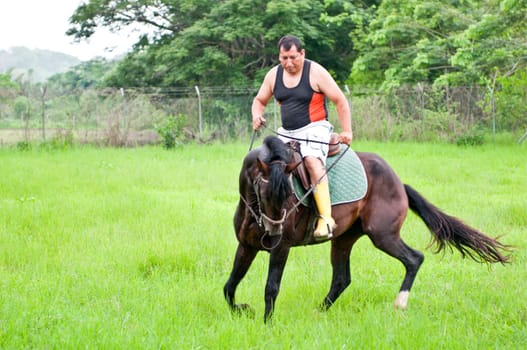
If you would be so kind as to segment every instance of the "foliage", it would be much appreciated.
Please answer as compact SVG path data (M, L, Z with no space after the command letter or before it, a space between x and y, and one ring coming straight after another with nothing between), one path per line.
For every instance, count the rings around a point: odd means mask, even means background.
M13 100L19 91L19 86L12 79L12 70L8 70L5 74L0 73L0 122L7 116L11 107Z
M105 86L120 87L139 87L258 86L266 71L276 63L276 40L286 33L296 34L304 40L308 57L321 63L330 71L341 85L347 82L355 92L360 87L368 86L373 90L392 91L406 85L432 84L443 90L448 100L449 88L456 86L482 86L496 96L496 106L504 110L496 115L504 125L513 125L515 130L523 123L523 119L509 120L503 117L518 118L522 110L509 113L508 102L518 100L506 93L521 89L521 80L509 78L527 67L527 49L524 38L527 33L527 7L522 0L495 0L483 2L479 0L372 0L359 2L339 0L296 1L226 0L212 2L203 0L138 0L91 0L80 5L71 18L68 33L78 40L89 39L101 26L117 31L126 27L137 28L144 33L131 52L111 70L107 71L100 83ZM490 118L496 116L486 105L480 107ZM448 105L445 112L455 114L456 105ZM513 106L521 106L521 102L514 102ZM505 90L501 83L509 84Z
M67 149L73 146L74 144L74 135L72 131L73 130L58 130L52 138L49 144L54 149L63 149L61 150Z
M25 96L19 96L15 98L13 105L13 111L15 115L20 121L24 126L26 132L30 125L30 121L34 113L33 101L29 98Z
M32 149L32 145L29 141L25 140L24 141L20 141L16 143L16 149L20 151L28 151Z
M527 66L527 44L525 40L527 33L527 7L524 0L496 0L482 3L476 2L474 22L463 31L453 36L453 42L457 50L450 60L457 70L443 79L451 81L466 81L467 77L473 81L490 86L497 77L506 77L511 75Z
M459 146L475 146L482 145L484 142L484 133L478 128L474 128L474 129L467 133L457 138L456 143Z
M510 131L526 130L527 126L527 67L508 77L503 77L498 80L500 89L496 93L496 116L497 124L501 131L509 130Z
M472 2L462 2L454 1L442 2L434 0L385 0L381 4L373 19L363 35L361 43L361 53L359 57L354 63L350 80L354 83L381 86L385 89L407 83L428 82L432 83L441 75L453 69L448 61L453 52L452 44L449 36L462 30L472 23L472 18L464 13L469 12L467 6Z
M221 139L225 141L247 136L250 128L249 116L252 100L252 95L243 94L243 95L234 94L228 98L207 98L203 104L204 113L203 114L204 118L207 122L208 128L218 132Z
M91 1L78 7L71 19L71 29L67 32L78 40L89 38L100 25L117 30L122 27L137 24L150 26L153 30L153 35L141 37L134 50L107 79L106 83L112 86L178 86L209 85L248 85L260 80L264 71L277 62L275 45L278 39L286 33L295 33L304 40L309 57L322 63L342 82L347 76L355 53L348 35L359 19L363 4L357 5L344 1L304 0L300 1L226 0L213 2L196 0L178 1L161 0L156 2L123 0L117 1L102 0Z
M117 63L112 61L108 61L104 58L98 58L85 62L83 62L73 67L64 73L59 73L52 76L47 80L47 85L53 88L72 92L93 87L101 86L105 77L114 67Z
M409 91L400 91L401 95L395 99L389 94L384 95L380 94L356 98L353 103L354 109L353 124L357 139L393 141L405 141L409 140L433 142L446 142L454 140L471 128L471 124L461 122L457 115L448 113L433 105L436 101L430 101L431 96L427 94L425 107L420 108L418 100L419 96L412 97L404 95Z
M157 125L156 130L163 140L163 144L166 149L171 149L175 147L181 141L184 134L183 129L187 122L187 118L184 114L180 114L177 116L169 115L164 121L161 125Z
M12 70L10 70L5 73L0 73L0 89L4 90L5 89L15 89L18 87L16 83L13 81L11 76L12 74Z
M183 114L186 118L185 139L197 139L201 142L207 142L212 139L224 141L248 139L252 133L250 121L250 108L254 92L253 88L200 87L201 105L194 88L162 89L96 89L78 90L74 94L49 90L45 100L46 134L51 137L60 130L71 130L76 142L123 146L130 146L159 143L160 138L154 126L162 124L166 116ZM384 140L454 141L477 125L488 135L492 133L490 94L487 89L475 87L452 87L448 89L423 84L417 87L404 86L390 92L360 93L349 96L353 111L353 126L356 139ZM2 106L2 117L0 121L0 143L12 144L25 137L29 140L39 140L42 134L42 108L40 94L34 87L28 98L22 95ZM510 76L511 85L505 91L499 90L495 93L496 107L496 132L502 134L508 132L518 138L525 132L525 115L515 114L525 109L524 89ZM272 101L266 111L270 128L275 129L279 126L278 106ZM339 129L339 124L334 106L329 103L329 119ZM513 78L521 79L520 75Z
M527 47L523 39L527 32L526 16L527 8L523 0L502 0L481 2L476 0L463 1L453 0L442 2L435 0L384 0L380 6L373 19L360 38L360 55L354 63L350 81L356 84L367 84L386 89L406 83L424 82L455 85L486 84L492 81L497 72L501 75L507 75L527 65Z
M155 55L149 55L144 52L138 52L131 55L126 56L110 71L104 77L100 82L100 86L119 87L144 87L155 86L154 80L158 82L162 79L162 75L156 74L152 70L156 67L155 63L156 59Z

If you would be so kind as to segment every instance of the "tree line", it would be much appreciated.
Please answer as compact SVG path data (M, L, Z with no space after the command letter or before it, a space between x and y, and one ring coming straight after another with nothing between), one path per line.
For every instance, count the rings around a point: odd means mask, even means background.
M129 54L117 61L108 61L102 58L82 63L65 73L55 75L46 82L47 86L66 94L93 88L156 88L171 91L201 87L226 86L254 91L269 68L278 63L276 43L283 34L295 34L303 40L308 57L323 64L330 71L341 86L348 88L353 96L373 99L382 95L390 115L405 113L411 108L401 107L414 103L420 112L415 114L440 119L460 118L483 123L488 127L498 119L501 129L517 133L524 133L527 122L527 4L522 0L367 0L357 1L335 0L217 0L91 0L83 2L72 14L67 34L76 40L86 40L103 27L116 32L127 27L142 28L143 32ZM19 94L26 88L7 73L0 76L0 86L18 86ZM402 94L409 97L409 91L419 98L396 103L393 99ZM240 111L239 107L224 109ZM5 91L0 98L6 98Z
M68 34L78 40L88 39L102 26L116 31L128 26L139 25L146 29L130 53L107 78L106 84L116 86L189 86L244 85L257 84L270 66L277 64L276 43L286 33L296 34L304 41L308 57L325 65L342 84L388 88L408 84L426 83L448 85L484 84L490 86L517 74L524 74L527 63L527 4L522 0L351 0L217 0L91 0L80 5L71 17Z

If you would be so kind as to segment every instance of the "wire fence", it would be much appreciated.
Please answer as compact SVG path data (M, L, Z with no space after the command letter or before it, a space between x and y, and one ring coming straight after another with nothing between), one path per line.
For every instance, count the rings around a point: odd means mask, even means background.
M10 144L18 142L47 141L67 137L81 143L95 143L113 146L129 146L156 143L160 141L158 132L168 118L184 118L182 133L185 139L203 141L248 138L251 134L251 103L258 89L251 87L196 87L191 88L149 89L93 89L78 91L60 91L39 87L22 91L0 89L0 144ZM430 85L404 86L390 93L381 93L364 89L343 87L352 108L352 120L355 138L383 140L453 140L477 133L494 134L502 131L524 134L527 123L527 101L521 96L516 101L478 86L447 88L435 88ZM272 101L265 110L270 127L276 128L280 125L279 107ZM330 102L330 121L339 129L338 117Z

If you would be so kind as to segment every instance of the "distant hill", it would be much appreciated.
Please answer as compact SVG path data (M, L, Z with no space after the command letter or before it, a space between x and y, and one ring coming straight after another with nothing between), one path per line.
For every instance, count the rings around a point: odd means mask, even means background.
M12 47L7 50L0 50L0 72L4 73L10 69L13 69L12 76L14 79L24 73L27 79L29 69L32 69L32 82L42 82L54 74L65 72L70 68L81 63L82 61L73 56L62 53L47 50L37 49L31 49L24 47Z

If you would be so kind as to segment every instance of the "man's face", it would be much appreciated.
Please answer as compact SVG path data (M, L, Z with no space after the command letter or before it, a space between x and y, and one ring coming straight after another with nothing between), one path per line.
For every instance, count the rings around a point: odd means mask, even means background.
M300 52L297 50L296 46L292 46L289 50L285 50L283 46L281 46L279 54L279 59L282 66L284 70L291 74L294 74L300 71L302 67L304 59L304 54L305 52L303 48Z

